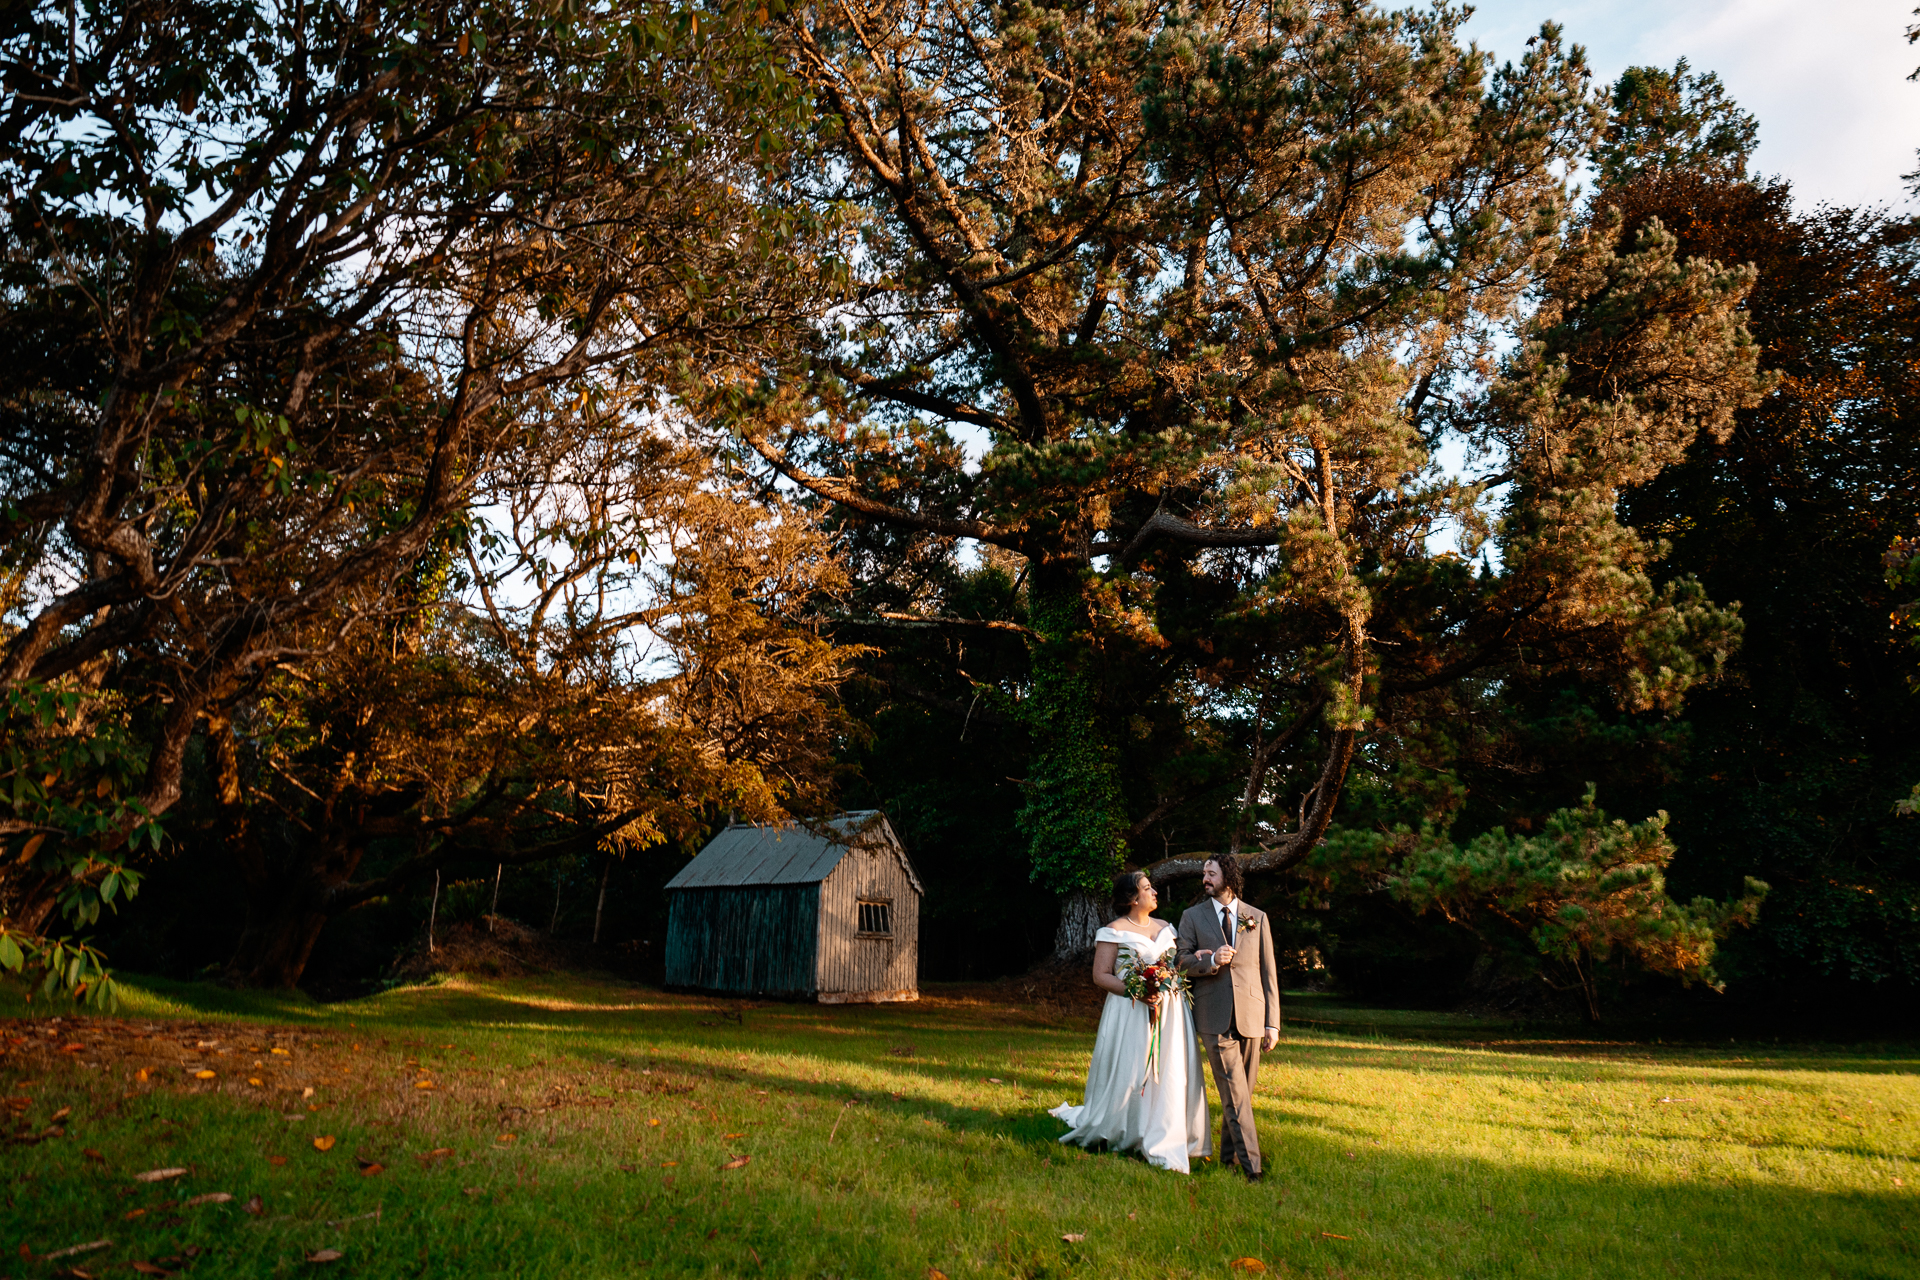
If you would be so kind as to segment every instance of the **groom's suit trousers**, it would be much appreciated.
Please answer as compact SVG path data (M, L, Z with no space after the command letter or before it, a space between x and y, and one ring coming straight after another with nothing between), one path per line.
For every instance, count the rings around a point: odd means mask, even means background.
M1222 1113L1219 1157L1223 1163L1236 1164L1248 1172L1258 1172L1263 1168L1254 1118L1252 1102L1257 1082L1262 1043L1260 1039L1243 1037L1230 1031L1202 1037L1221 1098Z

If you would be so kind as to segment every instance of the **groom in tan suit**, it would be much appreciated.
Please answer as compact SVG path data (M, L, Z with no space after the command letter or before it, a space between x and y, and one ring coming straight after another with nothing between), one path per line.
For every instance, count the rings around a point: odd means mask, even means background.
M1222 1105L1221 1156L1223 1164L1237 1165L1251 1182L1264 1177L1252 1106L1261 1053L1276 1046L1281 1023L1280 990L1267 915L1240 900L1243 874L1231 854L1204 863L1202 886L1210 899L1185 911L1177 930L1178 964L1191 977L1193 1013L1197 1031L1208 1054Z

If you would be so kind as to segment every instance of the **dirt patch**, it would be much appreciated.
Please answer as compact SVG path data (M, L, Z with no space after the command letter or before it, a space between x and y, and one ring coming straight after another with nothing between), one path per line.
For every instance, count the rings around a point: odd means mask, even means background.
M1094 985L1091 974L1093 954L1089 951L1083 955L1064 959L1053 958L1043 961L1025 974L1001 980L997 985L1010 1000L1033 1007L1041 1016L1056 1018L1064 1022L1097 1022L1104 1007L1107 993Z
M485 917L480 920L460 922L436 931L431 950L424 942L397 961L393 976L406 981L419 981L436 974L462 973L488 977L511 977L595 967L586 945L561 941L504 917Z
M494 1113L500 1132L511 1132L516 1121L566 1110L583 1112L607 1103L589 1090L610 1072L581 1062L552 1062L505 1069L471 1051L418 1032L174 1021L70 1015L0 1020L0 1143L31 1145L64 1138L84 1142L87 1124L96 1114L83 1106L56 1107L66 1088L78 1083L94 1094L95 1105L117 1114L147 1098L186 1094L219 1094L280 1118L284 1152L304 1148L317 1140L328 1141L341 1110L395 1136L436 1108L453 1107L476 1119ZM647 1093L687 1093L694 1081L667 1070L621 1070L610 1075L641 1082ZM170 1128L154 1142L173 1141ZM176 1125L155 1113L157 1125Z
M9 1142L23 1145L66 1136L63 1123L40 1125L31 1121L33 1086L67 1073L96 1073L124 1087L127 1098L156 1090L230 1093L285 1112L308 1114L328 1104L347 1073L342 1062L358 1054L328 1034L296 1028L75 1016L0 1020L0 1075L13 1096L0 1101L0 1119Z

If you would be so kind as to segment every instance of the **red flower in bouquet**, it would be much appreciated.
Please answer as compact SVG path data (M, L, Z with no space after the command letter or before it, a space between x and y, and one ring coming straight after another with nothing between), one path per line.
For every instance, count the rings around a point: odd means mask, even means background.
M1161 959L1151 962L1142 962L1136 955L1126 962L1120 974L1127 996L1148 1005L1150 1029L1146 1067L1148 1077L1157 1082L1161 1041L1160 1026L1163 1004L1169 997L1178 998L1190 990L1190 980L1175 964L1175 953L1171 947Z

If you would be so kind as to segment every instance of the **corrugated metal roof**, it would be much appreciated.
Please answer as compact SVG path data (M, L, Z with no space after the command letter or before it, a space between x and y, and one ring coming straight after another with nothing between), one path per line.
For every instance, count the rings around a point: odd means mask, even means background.
M667 890L765 884L802 884L822 881L833 871L852 843L876 839L892 848L919 890L920 886L887 821L878 809L841 813L823 823L824 833L794 824L733 826L721 832L665 886Z

